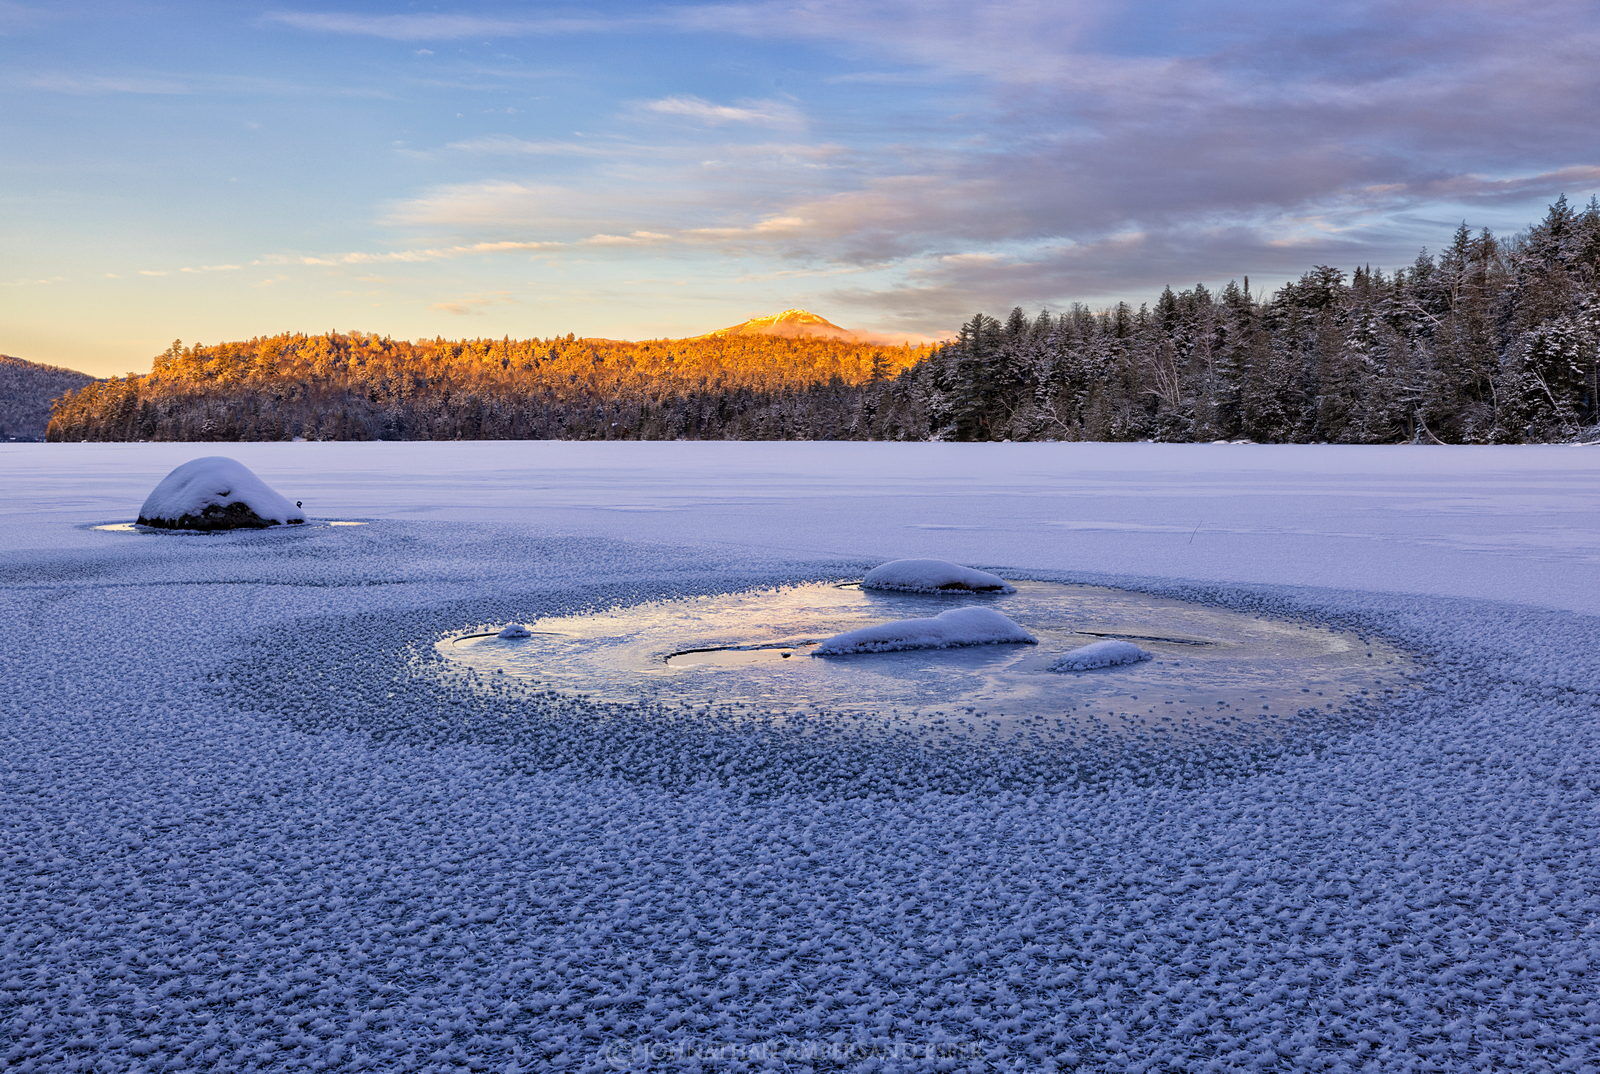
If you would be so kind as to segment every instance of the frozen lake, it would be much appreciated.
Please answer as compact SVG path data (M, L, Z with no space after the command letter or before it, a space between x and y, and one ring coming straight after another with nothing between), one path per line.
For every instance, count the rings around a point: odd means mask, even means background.
M0 650L0 1058L7 1071L335 1070L532 1072L686 1068L756 1070L765 1056L796 1069L923 1070L930 1055L964 1070L1586 1070L1600 1042L1600 691L1600 451L1582 448L1345 448L1247 445L451 444L0 445L0 627L16 642ZM464 666L443 648L499 622L571 625L629 614L647 656L674 652L686 608L741 609L736 639L862 616L861 594L814 589L901 556L939 556L1085 597L1049 631L1143 633L1148 613L1215 641L1242 623L1291 624L1303 640L1358 638L1417 662L1417 687L1330 710L1271 735L1232 723L1188 736L1088 735L1030 745L871 732L796 701L782 720L725 715L707 695L595 701ZM235 456L318 521L363 522L201 537L114 531L174 464L217 452ZM969 691L1006 658L960 650ZM1159 659L1091 680L1113 684L1163 672ZM748 603L773 592L812 594L793 608Z
M984 444L444 442L220 445L318 517L536 523L542 530L817 557L929 556L1001 566L1150 574L1197 579L1314 585L1480 597L1600 612L1600 449L1569 447L1400 447L1102 444ZM11 547L43 547L60 541L31 527L37 521L131 521L143 496L172 466L209 450L203 445L23 445L0 445L0 522L9 522Z

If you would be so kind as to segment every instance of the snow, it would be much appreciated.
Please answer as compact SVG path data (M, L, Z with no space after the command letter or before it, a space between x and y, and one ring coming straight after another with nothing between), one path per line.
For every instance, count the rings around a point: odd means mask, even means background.
M1235 445L306 444L232 445L237 458L361 528L289 527L195 541L91 531L86 524L129 518L126 490L191 457L192 445L0 445L0 720L0 1065L9 1072L334 1071L892 1070L1539 1071L1590 1069L1600 1031L1600 692L1600 453L1580 448L1282 448ZM454 682L432 645L472 629L640 601L810 580L843 581L895 554L951 558L1021 578L1097 582L1333 625L1403 645L1431 669L1421 687L1258 741L1220 723L1177 741L1083 735L1030 750L861 729L827 715L771 722L744 711L587 707L506 684Z
M927 649L942 649L977 645L1015 643L1036 644L1038 640L1004 614L987 608L967 607L947 610L931 617L910 618L871 626L841 633L820 642L812 652L812 656L824 656Z
M1051 664L1050 670L1060 672L1072 672L1126 665L1141 662L1152 658L1153 654L1129 642L1117 640L1105 640L1088 644L1070 651Z
M938 559L901 559L882 564L867 572L862 582L863 588L927 593L956 590L1011 593L1015 590L998 576Z
M531 632L527 626L516 623L507 625L498 631L496 637L503 639L517 639L531 637Z
M140 509L138 518L142 523L154 525L175 525L186 522L201 526L227 516L221 513L229 509L247 509L249 513L243 515L249 525L301 523L305 521L304 513L282 496L271 489L244 465L233 459L219 455L193 459L174 468L151 492Z
M441 442L424 444L360 442L231 444L228 453L302 498L315 513L336 517L538 524L549 532L814 557L871 560L923 556L970 563L1003 573L1022 567L1484 598L1600 613L1600 451L1567 446L1396 447L1130 444L998 444ZM196 451L190 444L0 445L0 520L20 547L47 547L71 537L22 523L128 520L127 487L150 484Z

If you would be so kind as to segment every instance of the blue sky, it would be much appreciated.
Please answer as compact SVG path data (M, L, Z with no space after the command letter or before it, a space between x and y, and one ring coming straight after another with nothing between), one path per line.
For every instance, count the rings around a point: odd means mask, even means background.
M975 310L1149 298L1162 288L1243 277L1271 286L1318 262L1395 266L1444 241L1458 222L1516 231L1562 191L1579 200L1600 189L1600 8L1587 0L1131 4L1083 0L521 4L0 2L0 351L104 374L141 369L172 339L213 341L288 330L360 329L403 337L583 334L630 338L692 334L792 305L806 306L852 327L939 337Z

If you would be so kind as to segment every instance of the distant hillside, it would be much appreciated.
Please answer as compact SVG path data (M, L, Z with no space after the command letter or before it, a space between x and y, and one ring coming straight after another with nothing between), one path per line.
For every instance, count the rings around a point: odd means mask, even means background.
M64 394L93 382L95 378L73 370L26 361L15 357L0 355L0 439L13 438L36 439L44 437L53 401Z
M211 345L172 348L155 359L151 373L92 383L62 402L48 428L53 440L421 439L572 439L781 438L817 435L837 424L843 407L861 405L859 386L885 383L930 353L926 346L885 346L807 332L797 335L750 331L718 333L692 339L627 341L575 338L399 341L361 333L289 334Z
M819 315L800 308L791 308L777 314L754 317L737 325L718 330L700 338L754 336L788 339L827 339L882 346L896 346L908 343L907 339L843 328Z
M802 309L792 308L778 314L756 317L736 325L710 333L709 337L734 336L761 336L790 339L817 338L861 342L865 341L861 334L843 328L818 315Z

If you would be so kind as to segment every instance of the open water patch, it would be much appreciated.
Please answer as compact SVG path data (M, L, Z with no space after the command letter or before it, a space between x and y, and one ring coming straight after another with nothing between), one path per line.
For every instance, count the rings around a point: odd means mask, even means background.
M643 700L698 705L737 705L758 711L878 714L900 723L982 715L987 730L1054 719L1066 727L1100 723L1138 727L1228 724L1334 709L1404 684L1413 666L1402 651L1386 642L1329 627L1102 586L1022 581L1013 594L883 592L823 582L643 603L590 614L544 618L530 623L530 637L509 639L490 633L449 636L437 648L447 659L502 680L617 705ZM988 607L1004 613L1038 638L1039 645L998 645L813 657L817 643L837 633L966 606ZM1105 639L1135 642L1154 656L1136 665L1063 673L1049 666L1073 649Z

